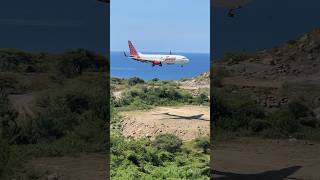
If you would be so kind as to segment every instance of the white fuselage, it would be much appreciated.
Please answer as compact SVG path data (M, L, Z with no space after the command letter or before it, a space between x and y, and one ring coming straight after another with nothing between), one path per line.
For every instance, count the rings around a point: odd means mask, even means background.
M190 61L189 60L187 57L180 55L172 55L170 50L170 55L152 54L143 54L136 50L134 46L130 40L128 40L128 45L130 52L130 58L134 59L134 60L142 62L151 63L153 67L154 66L157 65L161 66L164 64L179 64L182 66ZM126 53L124 51L124 55L127 57Z
M161 64L185 64L189 62L189 59L184 56L180 55L170 55L152 54L143 54L139 53L139 59L141 60L153 62L161 62Z

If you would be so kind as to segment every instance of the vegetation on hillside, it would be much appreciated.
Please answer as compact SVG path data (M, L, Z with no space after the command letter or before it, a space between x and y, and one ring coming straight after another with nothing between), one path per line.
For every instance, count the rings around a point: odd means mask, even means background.
M282 86L277 89L278 93L287 98L287 103L275 108L271 108L264 106L256 100L258 99L256 98L268 96L269 91L265 91L256 87L255 89L247 90L240 85L224 85L222 80L226 77L232 77L231 73L226 70L222 64L224 63L217 62L212 64L213 82L213 88L211 89L212 101L212 118L214 121L214 125L211 130L212 132L216 132L215 138L223 135L230 136L258 136L270 138L291 138L315 140L320 140L320 120L315 111L319 107L320 103L316 100L319 95L319 85L307 82L284 82ZM239 75L238 79L243 77Z
M36 179L43 175L35 170L31 169L25 165L33 157L73 155L83 152L100 152L105 153L107 146L106 142L107 134L107 122L109 115L108 90L107 77L105 71L108 63L106 59L102 56L86 50L80 49L60 54L36 53L29 53L17 50L6 49L0 51L0 87L1 91L0 96L0 179ZM20 95L21 102L26 95L30 95L34 99L32 104L28 105L33 113L29 114L22 109L18 109L13 106L10 96L15 95ZM27 113L27 116L18 116L22 113Z
M209 179L210 175L209 156L208 146L209 142L208 138L197 139L190 142L184 142L176 136L172 134L163 134L159 135L153 140L147 138L139 139L126 138L121 135L121 118L119 115L119 111L147 109L157 106L164 106L188 104L196 104L209 105L209 98L205 95L193 96L187 91L180 89L176 83L172 81L164 81L157 79L146 81L136 77L128 79L111 78L111 86L112 92L117 91L122 91L119 97L112 96L111 101L111 178L118 179Z
M114 86L113 83L117 83L117 86L122 86L122 92L119 98L112 97L111 102L116 108L123 110L128 110L147 109L156 106L165 106L182 104L209 105L209 100L208 96L204 94L200 94L199 96L193 96L187 91L179 88L178 84L171 81L167 81L153 80L146 82L135 77L127 80L123 80L116 78L111 78L111 86ZM135 83L131 83L134 81ZM112 89L115 90L115 88Z
M209 179L210 175L209 156L209 151L203 151L203 146L207 149L205 144L209 144L208 138L205 142L196 145L197 140L190 142L184 142L176 136L171 134L163 134L158 136L153 140L145 138L143 139L127 139L122 136L119 131L113 129L111 132L111 178L118 179L195 179ZM120 120L117 111L112 111L113 122L111 127L114 127Z

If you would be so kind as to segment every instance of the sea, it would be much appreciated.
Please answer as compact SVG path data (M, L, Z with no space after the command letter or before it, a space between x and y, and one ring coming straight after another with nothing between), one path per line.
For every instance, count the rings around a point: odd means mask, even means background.
M134 77L138 77L146 80L150 80L154 78L158 78L162 80L179 80L183 78L191 78L195 76L199 75L210 70L210 53L176 53L172 52L172 54L177 54L185 56L190 59L189 63L185 64L181 68L181 65L168 65L164 64L162 67L158 66L152 67L152 63L145 63L136 61L124 56L124 52L119 52L111 51L110 56L110 67L111 77L128 78ZM153 52L153 54L169 54L168 52L166 53ZM149 52L141 52L146 54Z

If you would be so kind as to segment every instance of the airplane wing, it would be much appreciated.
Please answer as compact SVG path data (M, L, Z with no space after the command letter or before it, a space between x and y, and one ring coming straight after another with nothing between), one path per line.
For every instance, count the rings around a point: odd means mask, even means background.
M152 61L140 59L138 58L134 58L134 60L146 63L152 63Z
M152 60L145 60L137 57L133 57L131 56L132 59L138 61L146 63L154 63L154 61Z

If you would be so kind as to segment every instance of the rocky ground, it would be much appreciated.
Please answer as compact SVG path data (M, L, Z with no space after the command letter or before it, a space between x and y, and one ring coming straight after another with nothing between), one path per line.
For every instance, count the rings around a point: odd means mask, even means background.
M182 106L178 107L158 107L148 111L136 111L122 112L121 114L123 118L121 125L122 134L126 137L140 138L144 137L153 138L159 134L168 133L175 134L183 140L191 140L196 138L200 136L208 136L210 132L210 108L207 106Z

